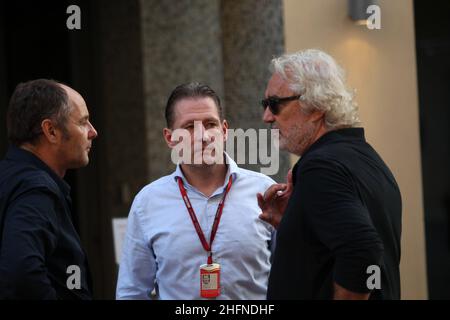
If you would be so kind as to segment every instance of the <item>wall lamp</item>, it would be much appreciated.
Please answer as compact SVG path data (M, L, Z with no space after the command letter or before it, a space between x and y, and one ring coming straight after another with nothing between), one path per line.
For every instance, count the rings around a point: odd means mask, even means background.
M367 8L371 5L378 5L378 1L376 0L348 0L348 12L350 19L354 21L356 25L367 25L367 20L369 16L369 13L367 13Z

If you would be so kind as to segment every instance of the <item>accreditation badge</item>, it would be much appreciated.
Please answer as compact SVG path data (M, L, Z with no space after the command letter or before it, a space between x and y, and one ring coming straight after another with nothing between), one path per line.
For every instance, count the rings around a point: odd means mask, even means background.
M200 266L200 293L201 297L206 298L214 298L220 295L220 265L216 263L210 264L204 264Z

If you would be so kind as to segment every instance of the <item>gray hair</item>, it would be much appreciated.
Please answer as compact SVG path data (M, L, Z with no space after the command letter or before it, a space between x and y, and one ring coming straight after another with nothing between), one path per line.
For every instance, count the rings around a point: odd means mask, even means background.
M271 71L278 74L289 83L291 90L300 95L300 100L303 106L303 111L308 113L316 110L324 112L324 118L326 127L330 129L336 129L342 127L357 127L360 123L357 106L353 99L354 94L346 87L344 71L331 56L322 51L314 49L310 49L291 54L286 54L276 58L271 61Z

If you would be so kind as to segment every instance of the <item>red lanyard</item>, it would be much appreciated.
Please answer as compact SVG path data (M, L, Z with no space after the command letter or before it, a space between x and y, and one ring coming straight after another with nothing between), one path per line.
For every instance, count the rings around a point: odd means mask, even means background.
M226 189L222 198L218 206L214 220L213 226L211 231L210 240L208 244L205 237L192 206L188 197L181 178L177 177L180 192L195 228L204 249L208 254L208 264L212 264L212 251L211 253L212 246L218 227L221 218L226 197L231 187L232 183L232 175L230 174L229 180Z

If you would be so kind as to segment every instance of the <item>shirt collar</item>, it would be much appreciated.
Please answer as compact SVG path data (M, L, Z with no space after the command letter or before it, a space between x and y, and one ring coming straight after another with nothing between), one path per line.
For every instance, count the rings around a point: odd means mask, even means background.
M345 128L334 130L328 132L323 135L308 148L301 158L302 158L307 154L312 151L319 148L324 145L338 141L354 141L356 140L365 141L364 128L358 127L360 128Z
M233 183L238 179L240 171L240 169L237 165L235 161L225 152L224 153L225 158L225 162L227 165L227 172L226 177L224 182L224 186L227 184L230 176L231 174L232 176ZM172 175L174 180L176 181L179 176L182 179L184 184L190 186L185 177L181 169L180 163L179 165L178 163L176 169Z
M365 141L365 135L364 128L358 127L360 128L344 128L330 131L326 133L313 143L299 159L294 166L292 170L293 183L296 184L297 170L302 160L306 155L314 150L318 149L321 147L336 141Z
M7 155L6 153L6 158L15 162L25 163L37 168L43 170L53 179L65 196L70 195L70 186L61 178L44 162L38 157L31 152L17 146L11 145L8 150Z

